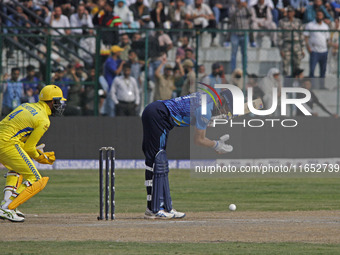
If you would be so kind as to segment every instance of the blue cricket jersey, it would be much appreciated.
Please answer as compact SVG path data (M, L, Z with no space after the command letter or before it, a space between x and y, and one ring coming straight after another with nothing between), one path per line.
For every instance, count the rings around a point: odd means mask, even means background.
M211 97L205 93L199 92L198 92L185 96L162 101L168 109L172 118L177 126L182 127L184 126L195 125L197 129L201 129L202 130L206 129L209 122L212 116L213 106L214 103ZM205 94L207 99L207 114L202 116L202 108L201 95Z

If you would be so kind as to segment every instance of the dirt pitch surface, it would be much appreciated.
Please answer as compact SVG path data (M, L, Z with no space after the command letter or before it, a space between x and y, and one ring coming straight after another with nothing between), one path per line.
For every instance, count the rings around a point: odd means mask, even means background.
M81 241L92 240L103 241L132 242L231 242L235 241L244 242L297 242L320 243L340 243L340 211L307 211L285 212L212 212L188 213L184 219L178 220L143 220L143 214L118 214L115 221L98 221L95 214L51 214L27 215L25 223L12 223L0 219L0 230L6 230L6 235L0 235L0 241L11 241L15 240L30 241Z

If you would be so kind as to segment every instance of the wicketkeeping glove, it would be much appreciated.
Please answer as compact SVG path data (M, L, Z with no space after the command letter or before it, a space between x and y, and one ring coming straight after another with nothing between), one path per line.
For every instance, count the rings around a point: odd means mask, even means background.
M214 148L217 153L222 154L224 154L233 151L233 147L230 145L224 143L229 139L229 135L227 134L220 137L220 140L216 141L215 140L216 144Z
M40 155L40 156L35 160L41 164L48 164L52 165L56 159L55 157L55 153L53 151L51 152L42 152L42 151L38 149L39 150L37 150Z

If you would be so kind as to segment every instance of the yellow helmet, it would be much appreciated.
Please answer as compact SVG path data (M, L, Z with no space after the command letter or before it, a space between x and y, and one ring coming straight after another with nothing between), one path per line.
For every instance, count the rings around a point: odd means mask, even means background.
M46 85L40 92L39 96L39 100L42 101L50 101L54 100L67 101L63 96L62 90L57 86L55 85Z

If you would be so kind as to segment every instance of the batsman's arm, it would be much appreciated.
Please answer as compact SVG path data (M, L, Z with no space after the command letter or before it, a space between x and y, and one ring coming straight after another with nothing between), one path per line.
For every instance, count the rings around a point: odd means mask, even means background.
M46 121L43 121L39 123L34 129L27 140L24 146L24 149L31 158L35 159L39 157L40 155L37 150L36 148L37 144L46 131L48 130L50 123Z
M194 139L195 144L198 145L206 147L209 147L213 149L219 154L224 154L233 151L233 147L230 145L224 143L229 139L229 135L227 134L221 137L220 136L220 140L216 141L211 140L207 138L206 137L206 130L196 128L195 130Z
M214 148L216 145L216 141L211 140L206 137L206 130L200 129L195 128L194 137L194 141L196 145L207 147Z

